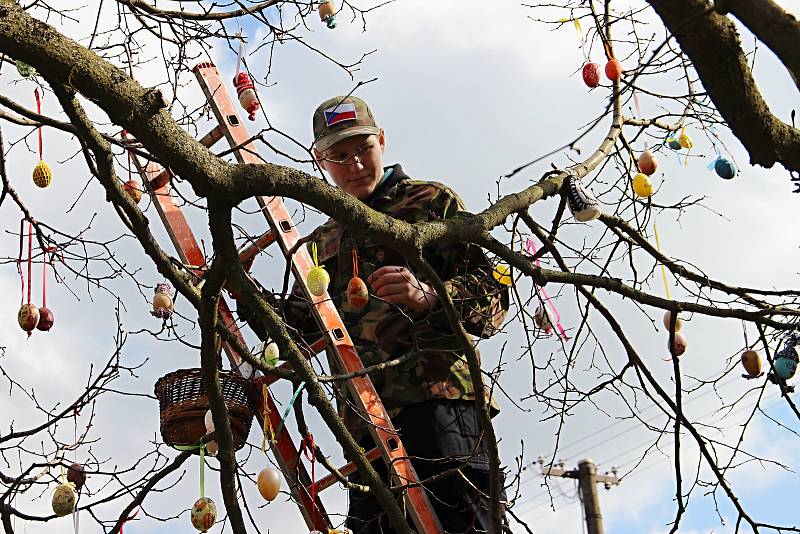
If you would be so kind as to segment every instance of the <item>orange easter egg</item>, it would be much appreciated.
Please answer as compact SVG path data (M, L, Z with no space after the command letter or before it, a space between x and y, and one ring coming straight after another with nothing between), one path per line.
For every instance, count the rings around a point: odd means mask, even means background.
M358 277L353 277L348 284L347 291L347 300L353 307L362 308L369 302L369 294L368 289L364 281Z
M741 362L750 378L757 378L761 373L761 360L760 355L756 351L748 349L741 355Z
M259 473L257 479L257 483L259 491L263 498L268 501L271 501L275 499L279 493L281 485L281 478L279 472L272 468L264 468Z

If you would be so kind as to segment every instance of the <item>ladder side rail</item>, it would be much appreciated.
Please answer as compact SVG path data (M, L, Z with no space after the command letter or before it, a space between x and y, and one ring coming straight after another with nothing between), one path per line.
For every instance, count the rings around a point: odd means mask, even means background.
M408 456L370 379L366 376L346 381L355 404L370 418L369 430L391 471L395 482L413 484L403 495L417 529L427 534L438 534L444 532L423 488L416 484L419 480ZM217 119L225 131L225 136L231 148L238 147L233 153L240 163L263 164L242 122L216 67L207 63L196 66L194 72ZM305 283L307 273L313 266L310 256L304 246L291 257L293 274L300 283L307 298L315 303L316 318L324 327L330 343L344 370L354 372L364 368L341 318L327 293L320 297L311 295ZM285 257L299 239L299 234L282 200L276 197L257 197L265 217L276 234L276 239Z
M152 192L153 203L180 258L184 263L201 269L191 269L201 278L203 274L201 268L205 266L205 258L180 207L176 205L170 191L170 182L166 179L158 189L146 188ZM317 495L314 508L316 517L312 520L309 510L311 510L311 498L306 488L311 484L311 480L289 433L284 425L277 437L274 448L276 460L286 479L292 495L295 500L303 504L301 511L307 524L329 525L330 521L321 500ZM226 342L223 346L232 368L247 378L252 378L252 368L242 360L233 347ZM246 344L224 299L220 298L218 312L225 326L238 337L240 343ZM160 175L163 170L157 163L150 162L144 167L137 156L132 154L135 165L143 180L147 181ZM272 427L278 428L280 421L279 409L268 393L267 399ZM256 416L259 426L263 427L263 398ZM246 371L249 376L241 371Z

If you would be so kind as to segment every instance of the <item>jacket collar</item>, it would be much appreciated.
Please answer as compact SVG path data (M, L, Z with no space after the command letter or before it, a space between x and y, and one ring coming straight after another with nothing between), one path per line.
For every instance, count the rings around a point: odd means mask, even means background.
M367 197L362 202L373 208L380 200L394 197L393 191L400 182L410 178L404 172L400 164L396 164L385 168L385 172L391 170L390 176L380 183L376 189Z

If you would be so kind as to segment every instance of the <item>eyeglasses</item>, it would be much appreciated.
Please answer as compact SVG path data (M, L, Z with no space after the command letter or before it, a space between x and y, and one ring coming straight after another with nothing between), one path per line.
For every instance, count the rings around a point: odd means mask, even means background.
M324 156L326 161L342 165L351 165L357 162L362 163L374 146L374 143L365 143L357 148L352 154L335 153Z

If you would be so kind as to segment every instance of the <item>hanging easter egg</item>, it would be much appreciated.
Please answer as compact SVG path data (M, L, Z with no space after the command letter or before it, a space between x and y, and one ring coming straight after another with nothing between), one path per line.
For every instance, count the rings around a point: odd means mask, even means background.
M143 193L142 186L137 180L131 179L125 183L123 187L125 191L132 200L137 204L141 201Z
M653 186L652 182L649 177L645 174L641 173L637 173L634 177L632 183L634 192L637 196L645 198L652 196L653 192Z
M264 365L268 367L274 367L278 364L280 357L280 352L278 346L275 342L269 342L263 349L260 358Z
M264 468L259 473L257 479L258 490L263 498L268 501L271 501L275 499L279 493L281 482L281 478L279 472L272 468Z
M39 320L35 328L42 331L49 331L52 327L54 323L54 313L48 308L42 307L38 309L39 313Z
M675 356L680 356L686 352L688 342L686 338L683 334L679 332L675 332L674 335L673 351Z
M592 194L583 184L580 178L571 175L566 178L566 192L569 209L577 222L587 222L598 218L601 214L598 201Z
M307 283L309 291L315 296L322 296L327 291L330 281L330 277L326 270L321 266L316 266L309 270L307 277Z
M733 162L721 156L714 162L714 169L717 174L722 178L728 180L732 179L736 176L737 172L737 168Z
M669 148L676 151L681 150L682 146L680 142L676 139L674 138L668 138L667 140L667 144Z
M650 150L646 150L642 152L638 159L637 165L640 172L648 176L653 175L656 171L658 166L658 162Z
M622 67L620 63L617 59L613 58L606 63L605 68L605 74L607 78L611 81L616 81L620 80L623 71Z
M325 22L329 29L334 29L336 26L335 15L336 11L336 7L332 0L323 0L319 7L319 14L321 21Z
M32 332L36 327L40 319L39 310L35 305L29 304L23 304L18 312L18 322L20 327L28 333Z
M761 375L761 360L760 355L756 351L748 349L741 355L741 362L747 373L746 377L752 378L756 378Z
M57 516L62 517L71 514L74 510L77 499L74 487L71 483L66 483L60 484L54 490L51 503L53 511Z
M595 63L589 62L584 65L582 71L582 75L584 83L590 88L595 88L599 86L600 80L600 66Z
M151 314L157 317L166 319L172 316L174 303L173 302L173 287L167 282L157 284L154 291L154 296L152 302L153 309Z
M194 503L191 512L191 523L199 532L205 532L213 526L216 520L217 514L216 506L212 499L206 497L202 497Z
M545 335L549 335L552 333L555 322L555 318L554 318L551 310L541 304L538 304L534 314L534 320L537 326L542 330Z
M16 68L21 77L28 78L33 77L37 75L37 72L35 68L19 60L18 59L15 63Z
M51 184L53 175L51 170L47 163L42 160L40 160L33 170L32 177L35 185L41 188L46 188Z
M685 130L682 130L680 136L679 134L678 141L679 145L683 148L690 149L693 147L693 142L689 135L685 133Z
M358 277L353 277L348 284L347 291L347 299L351 306L358 308L363 308L369 302L369 294L368 289L364 281Z
M663 317L663 323L664 327L668 330L670 329L670 325L672 313L671 311L666 311ZM676 319L675 330L677 332L681 330L683 323L682 319L678 316Z
M247 72L239 72L234 78L233 83L237 91L237 95L241 105L247 112L250 120L255 120L255 114L260 106L255 90L254 84L251 78Z
M80 492L86 481L86 474L84 468L81 464L77 463L73 463L68 467L67 472L67 480L74 485L76 491Z
M215 431L215 428L213 420L213 415L210 409L205 413L204 419L204 423L207 431L207 433L211 433Z
M798 363L797 360L783 357L777 357L774 362L775 372L778 377L783 380L789 380L795 375Z
M493 277L501 284L507 286L511 286L513 281L511 274L511 270L509 266L505 264L499 264L493 268Z
M206 444L206 454L210 455L211 456L216 456L218 452L219 448L217 442L215 441L211 441Z

